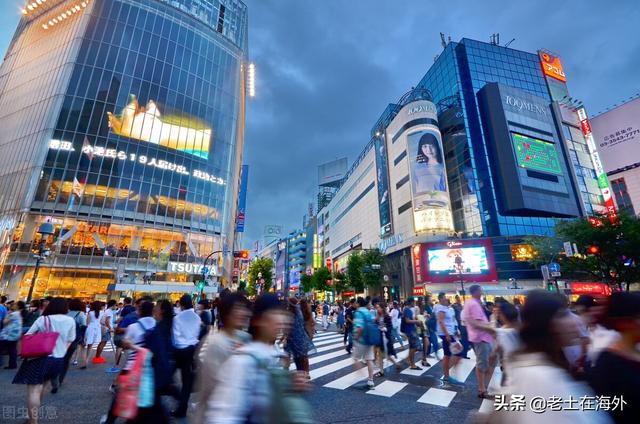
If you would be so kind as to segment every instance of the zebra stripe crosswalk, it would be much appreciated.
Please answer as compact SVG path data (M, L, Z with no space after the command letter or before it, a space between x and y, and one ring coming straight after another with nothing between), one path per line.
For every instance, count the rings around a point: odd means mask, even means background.
M429 366L422 366L422 370L412 370L406 363L409 352L408 345L394 344L397 353L396 358L401 367L397 372L393 368L393 363L386 358L383 363L384 377L375 377L375 388L363 392L369 395L391 398L397 396L412 397L416 403L441 407L452 407L457 404L468 408L470 404L476 409L489 410L492 406L492 402L487 400L482 401L476 397L476 388L475 375L471 377L476 365L475 357L472 350L468 354L470 359L462 358L456 367L451 370L451 376L466 384L457 386L441 381L442 371L442 349L435 358L427 358ZM333 390L361 390L368 377L366 365L356 361L345 351L344 335L333 332L318 333L313 340L316 349L309 355L310 379L320 387ZM501 373L496 369L489 388L494 390L500 381ZM291 365L289 369L294 370L296 365ZM421 359L419 352L416 358Z

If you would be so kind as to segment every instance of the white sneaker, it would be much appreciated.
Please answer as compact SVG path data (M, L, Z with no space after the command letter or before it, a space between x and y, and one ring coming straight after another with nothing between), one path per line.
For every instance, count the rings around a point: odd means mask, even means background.
M368 380L367 383L367 385L369 389L373 389L374 388L374 384L373 380Z
M106 423L108 417L106 416L108 415L102 415L99 422L101 423L99 424L103 424Z

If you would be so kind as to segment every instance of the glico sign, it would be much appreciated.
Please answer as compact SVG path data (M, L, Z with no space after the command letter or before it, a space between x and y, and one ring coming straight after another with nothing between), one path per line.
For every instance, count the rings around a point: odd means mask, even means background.
M559 58L550 54L546 52L539 52L540 59L544 74L551 77L566 83L567 80L561 63Z

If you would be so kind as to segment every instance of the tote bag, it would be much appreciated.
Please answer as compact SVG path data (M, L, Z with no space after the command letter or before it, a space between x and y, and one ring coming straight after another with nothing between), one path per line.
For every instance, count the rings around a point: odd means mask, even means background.
M48 356L52 354L57 340L59 336L58 332L51 331L51 325L49 316L44 317L45 328L44 332L40 332L23 336L21 342L21 349L20 356L23 358L36 358Z

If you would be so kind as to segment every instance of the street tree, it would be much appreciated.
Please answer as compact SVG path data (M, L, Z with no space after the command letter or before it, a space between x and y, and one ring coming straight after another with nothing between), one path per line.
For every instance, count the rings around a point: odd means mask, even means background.
M362 271L364 263L360 252L353 252L348 258L347 262L347 266L346 277L348 285L352 287L356 293L360 293L364 291L365 284Z
M557 262L562 254L563 248L563 242L556 236L530 236L523 239L524 243L532 246L534 257L528 261L536 268L540 268L543 265L547 265L553 262Z
M362 268L362 273L365 286L371 288L378 288L381 286L383 279L383 273L382 269L384 262L384 256L379 249L370 249L363 251L362 256L363 267Z
M313 285L313 289L320 291L327 291L331 289L329 282L332 278L332 274L330 270L325 267L321 267L315 271L312 277Z
M336 294L339 294L344 292L348 290L349 284L348 286L347 276L343 273L339 271L335 272L334 271L333 280L333 289Z
M613 222L605 215L567 221L559 221L554 230L560 240L574 242L578 246L579 254L571 257L564 256L559 258L563 271L578 276L587 276L593 279L604 282L619 288L625 283L628 291L631 284L640 283L640 221L639 217L621 214Z
M306 293L311 293L314 289L314 284L313 286L314 281L312 276L305 273L301 275L300 284L300 286L303 292Z
M274 263L272 259L264 257L265 258L257 258L252 261L249 267L248 274L248 280L247 291L250 296L255 296L258 292L257 286L261 279L264 280L264 284L263 291L266 292L271 288L272 284Z

